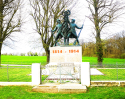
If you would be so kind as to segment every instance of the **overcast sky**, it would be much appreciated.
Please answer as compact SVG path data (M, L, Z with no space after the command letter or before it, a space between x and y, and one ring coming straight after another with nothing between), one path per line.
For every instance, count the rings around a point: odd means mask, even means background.
M44 50L41 43L38 42L40 42L39 38L40 38L39 34L34 32L35 26L32 17L28 14L30 14L30 6L28 2L27 1L29 0L25 0L25 3L23 9L21 11L23 20L24 19L25 19L24 22L25 22L21 28L22 28L22 32L20 33L15 33L16 37L15 35L14 38L16 42L7 41L5 42L9 42L9 47L5 46L3 46L2 51L2 53L26 53L30 51L33 52L41 53L45 51ZM89 16L90 14L89 10L87 8L88 6L86 1L84 0L79 0L76 6L72 8L71 13L70 19L74 19L76 20L76 24L80 27L81 27L84 21L84 25L84 26L79 39L84 41L85 42L91 41L95 41L94 35L92 34L93 28L92 30L92 25L91 21L87 18L85 19L85 16ZM123 30L125 30L124 28L125 26L125 18L123 15L122 18L116 21L118 21L118 22L112 25L108 25L104 30L103 32L104 32L102 36L101 34L102 39L104 39L110 37L114 34ZM78 34L80 30L77 30L77 34Z

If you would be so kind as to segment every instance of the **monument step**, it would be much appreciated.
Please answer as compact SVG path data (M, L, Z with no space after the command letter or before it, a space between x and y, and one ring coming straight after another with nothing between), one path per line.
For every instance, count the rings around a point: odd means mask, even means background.
M34 86L36 87L32 88L32 91L46 93L86 93L87 89L87 87L85 86L80 85L82 84L58 84L60 85L48 84L49 85L45 84L45 85Z

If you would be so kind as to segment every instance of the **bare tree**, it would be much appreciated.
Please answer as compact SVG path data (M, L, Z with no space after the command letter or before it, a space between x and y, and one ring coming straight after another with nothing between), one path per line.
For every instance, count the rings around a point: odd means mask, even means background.
M115 42L115 44L117 48L119 51L119 55L118 55L121 59L122 54L124 54L125 52L125 31L121 31L123 32L118 33L114 36Z
M21 29L19 28L21 25L21 20L18 14L19 14L18 11L20 7L21 1L19 0L0 0L0 67L1 65L1 52L2 46L5 40L8 38L13 39L9 36L14 32L17 32Z
M36 32L40 34L41 38L41 40L43 47L45 50L47 58L47 62L49 62L49 47L52 47L53 46L55 41L53 40L53 36L50 31L50 27L51 29L55 29L54 28L56 25L56 20L59 19L62 13L62 12L66 6L67 7L69 5L73 4L75 0L30 0L30 3L33 9L33 10L32 14L31 14L34 20L36 27Z
M87 17L93 22L94 26L94 27L96 34L96 51L98 59L98 63L101 65L102 65L103 59L103 51L101 39L101 35L102 31L106 25L115 21L115 19L116 19L122 14L123 14L124 10L123 12L120 12L123 10L124 6L124 5L120 3L122 1L114 0L86 0L88 3L89 7L88 7L91 13L91 16Z

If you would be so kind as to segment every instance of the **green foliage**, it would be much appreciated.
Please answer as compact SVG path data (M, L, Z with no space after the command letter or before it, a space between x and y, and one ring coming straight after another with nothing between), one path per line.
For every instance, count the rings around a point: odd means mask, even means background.
M35 51L34 56L38 56L37 51L36 53Z
M98 52L96 52L98 59L98 63L102 63L103 61L103 51L102 44L100 43L96 45L96 51Z
M38 56L37 52L34 53L30 51L30 52L27 53L28 56Z
M120 58L123 59L125 59L125 53L123 53Z

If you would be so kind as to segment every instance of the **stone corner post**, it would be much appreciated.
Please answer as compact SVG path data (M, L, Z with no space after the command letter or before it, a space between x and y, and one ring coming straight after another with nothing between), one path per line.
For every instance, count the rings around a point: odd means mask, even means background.
M82 62L81 65L81 84L86 86L89 87L90 85L90 63L88 62Z
M40 67L40 63L33 63L32 66L32 85L40 85L41 80Z

